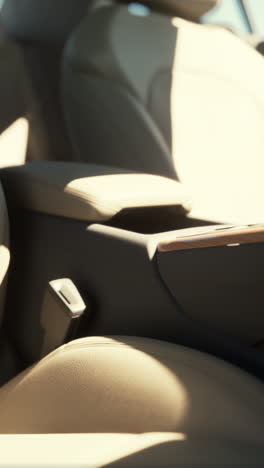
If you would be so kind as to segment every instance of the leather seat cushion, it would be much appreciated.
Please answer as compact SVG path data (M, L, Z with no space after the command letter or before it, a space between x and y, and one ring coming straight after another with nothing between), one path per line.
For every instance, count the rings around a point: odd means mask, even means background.
M224 438L231 443L235 441L254 445L263 443L264 435L264 388L262 383L240 370L224 362L196 351L168 343L148 339L128 337L115 338L85 338L66 345L51 354L6 385L0 391L0 433L128 433L132 434L169 432L182 434L184 438L192 437L217 443Z

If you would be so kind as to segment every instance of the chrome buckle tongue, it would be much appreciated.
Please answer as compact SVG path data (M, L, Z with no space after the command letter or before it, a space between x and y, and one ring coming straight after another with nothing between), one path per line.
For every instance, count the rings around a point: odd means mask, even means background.
M45 292L41 315L41 324L44 330L44 336L41 353L42 358L65 343L74 339L80 320L86 309L86 305L83 300L77 288L71 280L67 278L50 281Z

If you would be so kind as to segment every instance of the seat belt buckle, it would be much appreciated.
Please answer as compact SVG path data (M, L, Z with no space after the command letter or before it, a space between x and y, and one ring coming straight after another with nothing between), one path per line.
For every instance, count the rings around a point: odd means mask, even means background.
M86 305L83 300L77 288L71 280L66 278L49 282L44 298L41 314L41 324L44 330L44 335L41 353L41 357L43 357L62 345L74 339L81 319L86 309Z

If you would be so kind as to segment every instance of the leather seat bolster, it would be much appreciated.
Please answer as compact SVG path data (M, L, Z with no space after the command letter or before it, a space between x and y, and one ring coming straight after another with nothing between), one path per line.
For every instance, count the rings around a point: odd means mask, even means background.
M175 207L180 213L190 211L190 198L180 183L164 177L136 173L109 167L75 163L38 162L2 170L2 178L8 198L12 199L22 207L29 210L91 222L106 222L124 210L140 208L157 207Z

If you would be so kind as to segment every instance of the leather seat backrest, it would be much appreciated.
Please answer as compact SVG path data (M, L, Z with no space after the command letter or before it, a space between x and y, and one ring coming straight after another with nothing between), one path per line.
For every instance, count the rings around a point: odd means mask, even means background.
M64 95L66 115L73 142L79 158L98 163L111 164L136 170L143 170L179 179L187 185L192 194L197 208L193 214L213 221L236 222L263 222L262 207L262 175L264 171L264 95L263 91L264 73L263 57L229 32L221 28L212 28L148 11L142 16L136 15L131 6L106 6L89 13L70 39L65 51L64 80Z
M170 154L169 146L162 132L149 113L146 104L149 98L148 88L152 73L156 67L156 56L163 50L167 37L159 43L157 52L143 48L149 56L148 65L154 58L153 67L149 70L146 60L145 53L138 55L138 47L139 37L135 39L135 21L142 20L129 14L126 6L104 6L89 13L69 40L65 50L64 73L64 97L66 117L77 159L82 159L83 154L91 155L91 161L101 164L106 164L172 177L176 177ZM164 17L162 21L166 32L170 21ZM145 32L141 28L138 32L144 41ZM151 27L148 31L154 40L155 34ZM167 60L171 57L168 47ZM174 35L171 40L174 46Z

